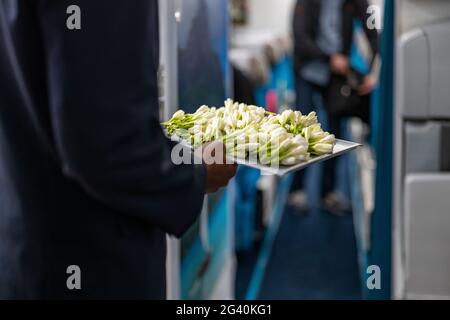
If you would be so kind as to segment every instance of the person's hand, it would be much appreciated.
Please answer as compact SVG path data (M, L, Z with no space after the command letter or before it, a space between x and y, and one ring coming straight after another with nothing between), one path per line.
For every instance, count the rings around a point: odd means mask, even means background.
M330 63L331 71L336 74L341 75L345 75L348 73L349 69L349 60L347 56L340 54L335 54L331 56L331 57Z
M366 75L364 78L363 82L358 88L358 93L360 96L364 96L367 95L372 92L374 88L376 83L376 78L371 75Z
M195 150L196 156L201 156L204 164L205 164L207 172L206 183L206 193L213 193L217 191L221 188L226 186L231 178L233 178L236 173L237 165L233 163L228 164L226 158L226 152L225 145L221 142L213 142Z

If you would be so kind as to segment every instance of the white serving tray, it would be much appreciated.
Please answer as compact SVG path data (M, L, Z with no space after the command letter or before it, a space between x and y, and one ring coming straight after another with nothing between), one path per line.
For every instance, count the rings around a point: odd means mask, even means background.
M320 162L328 160L348 152L357 148L361 146L361 144L339 139L336 139L336 143L333 149L333 153L331 154L319 156L312 156L310 160L305 162L300 163L292 166L288 166L272 167L252 162L251 161L237 158L235 162L239 164L261 170L262 173L275 175L279 176L283 176L290 173L304 169L307 167Z
M262 173L280 176L280 177L290 173L304 169L307 167L320 162L328 160L346 153L359 147L363 145L357 143L339 139L336 139L336 143L331 154L324 155L320 156L312 156L310 160L305 162L290 166L284 166L280 165L280 167L263 165L254 161L250 161L249 159L229 158L234 162L240 165L247 166L256 169L260 170ZM180 143L186 146L191 147L188 143L174 135L171 139Z

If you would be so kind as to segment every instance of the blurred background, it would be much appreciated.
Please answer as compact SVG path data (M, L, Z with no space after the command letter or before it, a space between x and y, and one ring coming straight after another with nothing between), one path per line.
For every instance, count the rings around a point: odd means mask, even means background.
M340 138L362 143L363 147L335 161L316 165L303 172L281 178L262 174L254 169L241 168L228 188L206 198L201 217L194 227L180 240L168 238L167 278L169 299L403 299L450 298L450 174L450 2L445 0L426 0L371 1L361 9L350 1L292 0L160 0L161 82L161 116L167 119L179 108L191 113L202 104L221 106L226 98L231 97L241 102L263 106L274 113L290 108L305 112L316 111L325 127ZM333 57L343 50L351 76L337 77L330 73ZM347 14L356 10L362 14L357 17Z

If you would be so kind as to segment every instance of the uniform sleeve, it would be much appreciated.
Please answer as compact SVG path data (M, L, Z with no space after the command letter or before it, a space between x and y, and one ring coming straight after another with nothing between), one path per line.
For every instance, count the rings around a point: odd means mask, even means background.
M158 59L158 9L156 0L135 0L131 1L117 0L40 0L36 9L45 48L48 83L48 94L54 138L63 169L67 177L76 181L96 200L127 215L131 215L150 225L180 237L194 222L201 210L205 189L205 169L203 165L175 165L171 160L172 143L164 136L159 121L157 81ZM72 5L79 6L81 15L81 29L69 30L66 20L72 16L65 11Z
M297 0L294 11L293 25L293 29L295 46L295 50L298 55L303 59L309 60L322 58L327 60L329 57L325 52L320 49L312 35L308 32L307 27L307 21L310 8L306 0Z
M369 18L368 7L369 9L369 4L367 0L359 0L356 2L357 6L356 9L358 17L363 23L365 33L369 43L371 49L372 55L370 62L371 69L373 68L377 56L379 52L379 35L377 30L373 28L369 28L366 22L367 22Z

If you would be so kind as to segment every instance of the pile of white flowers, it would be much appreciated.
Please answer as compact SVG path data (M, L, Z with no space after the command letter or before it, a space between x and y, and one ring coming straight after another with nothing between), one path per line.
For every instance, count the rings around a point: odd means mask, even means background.
M332 153L336 141L334 135L324 131L319 123L315 112L305 115L298 111L287 110L280 114L267 113L264 108L238 103L228 99L222 107L218 108L214 107L202 106L193 114L187 114L181 110L175 113L171 119L163 124L170 137L174 135L185 140L195 147L217 140L224 142L228 154L243 159L248 159L266 165L279 165L290 166L309 160L311 155L317 156Z

